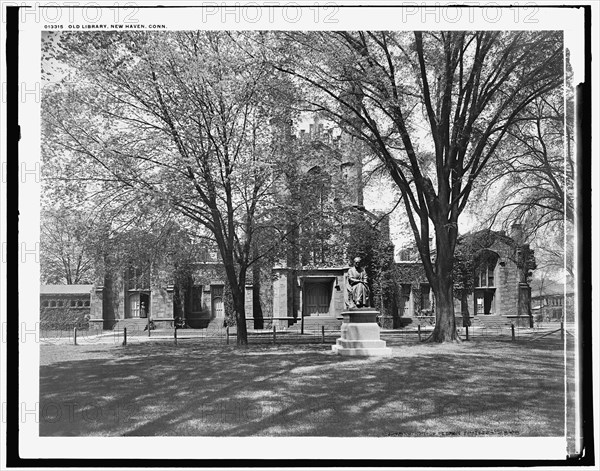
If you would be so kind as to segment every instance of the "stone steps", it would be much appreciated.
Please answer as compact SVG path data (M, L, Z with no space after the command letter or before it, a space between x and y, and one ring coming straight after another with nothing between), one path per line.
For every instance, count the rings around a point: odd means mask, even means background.
M309 316L304 318L304 330L321 330L324 326L326 330L339 330L342 324L342 320L331 317L311 317ZM296 331L300 332L302 327L302 322L300 318L296 323L286 329L286 331Z
M511 323L511 319L507 317L494 315L479 315L472 318L471 322L473 326L490 327L497 328L510 327Z
M127 328L128 334L133 334L137 332L143 332L147 326L148 322L146 318L132 318L128 319L121 319L117 321L112 330L118 330L122 331L125 328Z

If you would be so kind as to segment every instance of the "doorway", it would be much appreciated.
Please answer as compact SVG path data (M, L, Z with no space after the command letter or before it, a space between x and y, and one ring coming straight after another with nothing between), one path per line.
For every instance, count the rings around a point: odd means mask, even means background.
M212 293L211 312L211 318L216 318L223 319L225 316L223 298L223 286L212 286L211 289Z
M474 299L475 300L474 313L475 315L480 314L489 315L495 313L495 289L476 289Z
M136 291L136 292L129 292L128 309L128 318L145 318L149 317L150 311L150 294L148 293Z
M312 282L310 283L306 283L305 288L305 316L326 316L330 315L331 293L331 282Z
M411 285L407 284L401 284L400 308L399 312L402 317L411 317Z

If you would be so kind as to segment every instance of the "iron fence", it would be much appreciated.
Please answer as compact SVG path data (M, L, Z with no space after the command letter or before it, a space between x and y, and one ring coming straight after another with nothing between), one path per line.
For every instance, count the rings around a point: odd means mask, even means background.
M132 325L125 328L116 328L112 330L103 330L101 325L90 325L86 328L69 325L59 328L40 328L37 334L40 341L44 343L68 343L72 344L111 343L125 344L151 340L164 340L176 342L196 341L232 344L236 343L237 327L212 324L203 329L181 328L176 329L168 328L152 330L150 333L145 326ZM302 331L296 325L291 327L280 327L279 320L263 324L263 329L247 328L248 344L310 344L321 343L334 344L341 334L339 327L326 323L321 324L313 323ZM468 327L457 327L457 333L463 341L483 339L525 340L534 340L554 335L564 338L567 334L573 336L574 325L557 322L539 323L532 328L512 324L498 325L479 325ZM400 329L381 329L381 339L394 344L416 343L427 340L434 329L434 325L426 324L412 324Z

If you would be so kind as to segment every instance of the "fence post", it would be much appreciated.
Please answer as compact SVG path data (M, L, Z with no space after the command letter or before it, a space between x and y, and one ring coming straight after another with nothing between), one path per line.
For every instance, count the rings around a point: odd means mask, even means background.
M77 345L77 328L75 325L73 334L74 338L74 345Z
M124 337L122 345L125 346L127 343L127 329L128 328L124 327L123 332Z
M468 342L469 338L469 326L465 326L466 335L466 339Z
M276 327L274 323L273 328L273 344L276 344Z
M322 343L325 343L325 328L323 324L322 327Z
M564 323L565 322L561 321L560 325L561 341L564 340Z
M151 327L150 322L150 318L148 315L147 320L148 318L147 323L148 333L148 337L152 336L151 335L150 330L151 332L150 325Z
M178 330L176 326L175 325L174 332L174 343L177 347L177 330Z
M305 334L304 333L304 316L302 313L301 322L301 335Z
M420 342L421 340L421 326L419 323L418 328L418 336Z
M226 326L226 344L229 344L229 337L230 335L229 330L229 326Z
M511 323L511 331L512 339L514 342L515 338L515 328L514 323Z

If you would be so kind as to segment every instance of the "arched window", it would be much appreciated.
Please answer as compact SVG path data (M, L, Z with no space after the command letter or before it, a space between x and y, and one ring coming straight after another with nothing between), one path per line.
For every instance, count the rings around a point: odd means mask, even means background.
M475 267L476 265L474 284L475 287L490 288L494 288L496 283L495 274L496 265L499 257L497 253L489 250L485 250L478 254L475 261Z
M315 166L308 171L305 176L305 180L303 200L303 205L306 211L305 215L305 219L301 227L301 231L303 235L304 249L302 255L302 265L315 264L322 264L326 263L331 229L328 219L328 205L330 201L331 185L331 177L328 173L323 171L321 167Z
M148 263L131 263L127 271L127 288L130 290L146 290L150 288L150 267Z

